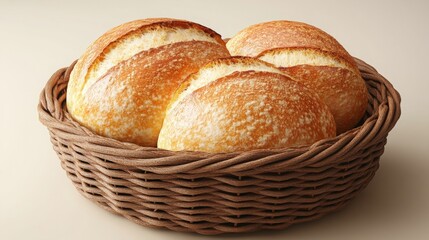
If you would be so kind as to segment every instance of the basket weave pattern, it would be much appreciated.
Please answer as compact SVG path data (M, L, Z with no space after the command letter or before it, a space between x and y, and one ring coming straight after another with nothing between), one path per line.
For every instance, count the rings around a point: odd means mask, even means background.
M360 60L356 59L369 91L369 103L364 120L360 126L332 139L322 140L308 147L213 154L198 152L175 152L131 144L96 135L73 120L67 111L65 103L68 78L74 65L58 70L47 83L41 94L38 108L40 121L48 128L53 146L67 175L82 195L108 210L121 215L141 225L167 228L176 231L190 231L202 234L216 234L230 232L247 232L262 229L282 229L294 223L309 221L341 208L370 182L379 166L379 159L383 152L388 133L394 126L400 115L400 97L392 85L373 68Z

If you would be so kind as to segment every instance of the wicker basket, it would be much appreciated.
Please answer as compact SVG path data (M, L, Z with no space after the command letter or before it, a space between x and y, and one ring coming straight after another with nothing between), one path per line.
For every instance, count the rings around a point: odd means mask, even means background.
M166 228L176 231L189 231L204 234L217 234L231 232L247 232L263 229L283 229L292 224L313 220L341 208L370 182L379 166L379 159L383 152L388 133L394 126L400 115L400 96L390 83L373 68L360 60L356 59L370 94L366 114L360 126L332 139L322 140L308 147L215 154L196 152L174 152L127 143L96 135L73 120L67 111L65 103L67 83L72 66L58 70L50 79L41 94L38 108L40 120L49 130L52 144L60 159L62 167L80 193L100 206L114 213L119 214L141 225Z

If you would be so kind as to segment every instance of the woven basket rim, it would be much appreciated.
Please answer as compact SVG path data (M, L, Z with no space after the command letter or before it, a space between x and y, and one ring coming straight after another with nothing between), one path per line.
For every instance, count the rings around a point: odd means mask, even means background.
M316 154L322 154L332 148L347 147L347 142L360 141L365 137L369 130L378 123L381 117L381 113L387 114L382 121L385 125L374 138L386 136L396 123L401 115L400 105L401 99L400 95L389 81L379 74L374 68L358 58L354 58L358 66L363 78L370 78L379 82L387 88L386 96L382 96L384 101L378 105L373 114L367 117L363 123L358 126L332 138L322 139L310 145L306 146L290 148L291 147L272 149L258 149L247 151L242 151L222 153L211 153L196 151L173 151L151 147L144 147L133 143L121 141L107 137L102 136L95 133L75 121L68 112L65 104L66 90L62 89L61 97L62 105L56 97L51 95L54 88L61 84L67 84L71 72L77 60L72 63L69 67L62 68L56 71L47 83L40 95L40 100L38 105L39 119L43 124L49 128L57 129L66 128L75 130L75 135L90 143L87 145L97 145L98 150L103 150L108 154L116 154L118 148L124 153L123 158L111 161L125 166L142 167L149 167L170 165L172 161L163 162L157 160L161 157L163 161L170 156L180 164L188 164L192 163L194 167L201 166L197 161L205 159L211 159L210 164L220 163L226 158L238 158L249 159L249 156L257 156L257 158L281 154L288 154L298 156L297 164L304 166L299 160L299 156L318 149L323 149ZM136 152L148 152L151 157L146 156L144 160L139 161L139 157L136 157ZM165 171L166 174L174 173L178 173L177 169L176 171ZM63 79L61 83L56 83L59 78ZM152 162L148 161L148 158L156 159ZM306 164L315 164L314 160ZM162 171L154 171L159 173Z

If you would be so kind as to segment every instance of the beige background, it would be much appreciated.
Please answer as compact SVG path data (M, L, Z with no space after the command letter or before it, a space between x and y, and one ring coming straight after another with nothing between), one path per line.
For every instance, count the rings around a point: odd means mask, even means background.
M38 122L36 108L39 93L52 73L59 68L67 65L80 56L88 45L106 30L123 22L139 18L164 16L189 19L211 27L224 36L231 36L246 25L277 19L288 19L302 21L318 26L336 37L353 55L363 59L374 66L393 83L403 97L403 114L395 129L389 135L387 147L381 161L381 166L371 184L343 210L317 221L294 226L284 231L222 236L213 239L410 239L429 239L429 122L429 81L427 72L429 68L429 6L428 1L269 1L120 1L116 3L108 1L68 1L64 4L53 1L22 2L9 0L0 0L0 178L0 239L210 239L199 235L179 233L142 227L105 211L81 196L66 177L50 144L47 130Z

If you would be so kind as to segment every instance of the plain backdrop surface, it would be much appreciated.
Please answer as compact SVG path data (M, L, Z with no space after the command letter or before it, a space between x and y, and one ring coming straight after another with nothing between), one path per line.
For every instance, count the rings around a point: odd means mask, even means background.
M0 214L0 239L230 239L429 239L429 124L428 97L429 41L429 1L232 1L63 1L22 1L0 0ZM38 95L52 73L61 67L67 66L81 55L89 44L110 28L127 21L148 17L170 17L187 19L211 27L225 37L229 37L248 25L270 20L283 19L302 21L319 27L331 34L353 55L364 60L373 66L392 83L402 96L402 117L389 136L387 146L378 171L372 182L343 210L313 222L296 225L283 231L264 231L256 233L210 237L153 229L137 225L121 217L108 213L80 195L68 180L52 148L46 128L39 123L37 113Z

